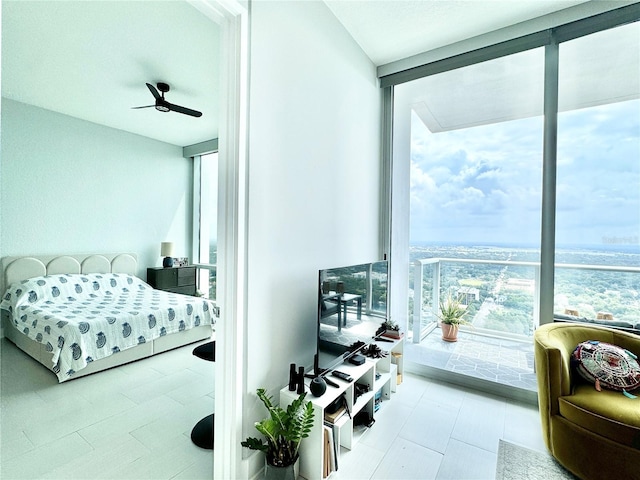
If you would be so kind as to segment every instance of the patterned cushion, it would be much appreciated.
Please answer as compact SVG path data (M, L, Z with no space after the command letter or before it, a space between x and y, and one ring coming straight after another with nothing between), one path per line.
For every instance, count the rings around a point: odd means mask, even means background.
M640 387L640 367L636 355L618 346L598 341L587 341L578 344L572 355L572 360L580 376L592 383L605 388L621 391L629 391Z

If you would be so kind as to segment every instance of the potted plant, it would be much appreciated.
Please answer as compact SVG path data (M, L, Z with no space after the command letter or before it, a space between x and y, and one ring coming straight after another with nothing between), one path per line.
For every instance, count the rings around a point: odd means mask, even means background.
M306 391L298 396L285 410L273 404L271 396L267 396L265 389L261 388L257 390L257 395L269 412L269 417L255 423L256 429L264 436L265 440L249 437L241 443L242 446L253 450L259 450L265 452L265 479L295 480L297 476L297 461L299 457L299 449L302 439L307 437L313 425L313 406L311 402L304 402Z
M446 300L440 302L438 318L439 318L442 331L442 339L449 342L456 342L459 328L459 325L469 323L463 318L467 312L465 307L456 299L449 295Z
M399 339L401 338L400 329L398 324L388 319L382 322L380 327L376 333L376 335L381 335L390 338Z

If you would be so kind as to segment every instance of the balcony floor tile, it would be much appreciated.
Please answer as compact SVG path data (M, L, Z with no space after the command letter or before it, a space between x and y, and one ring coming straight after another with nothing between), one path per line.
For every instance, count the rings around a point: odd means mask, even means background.
M537 392L537 384L533 364L533 342L520 341L486 336L460 330L457 342L446 342L441 339L441 330L437 327L418 344L407 341L405 348L406 357L408 361L434 368L455 372L521 389Z

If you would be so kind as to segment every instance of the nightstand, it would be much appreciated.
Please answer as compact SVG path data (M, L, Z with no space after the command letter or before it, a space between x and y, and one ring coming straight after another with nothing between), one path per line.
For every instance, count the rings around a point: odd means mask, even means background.
M185 267L165 268L147 268L147 283L154 288L175 293L190 295L195 295L197 287L196 280L197 268L194 266L189 266Z

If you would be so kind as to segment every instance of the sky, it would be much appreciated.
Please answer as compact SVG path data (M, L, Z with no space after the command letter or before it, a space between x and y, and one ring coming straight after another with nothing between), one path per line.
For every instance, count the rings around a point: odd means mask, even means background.
M411 162L411 243L422 242L460 243L477 242L493 244L538 245L540 240L542 170L542 116L432 134L416 115L412 113ZM558 143L556 245L589 245L618 244L640 246L640 99L560 113L558 121Z

